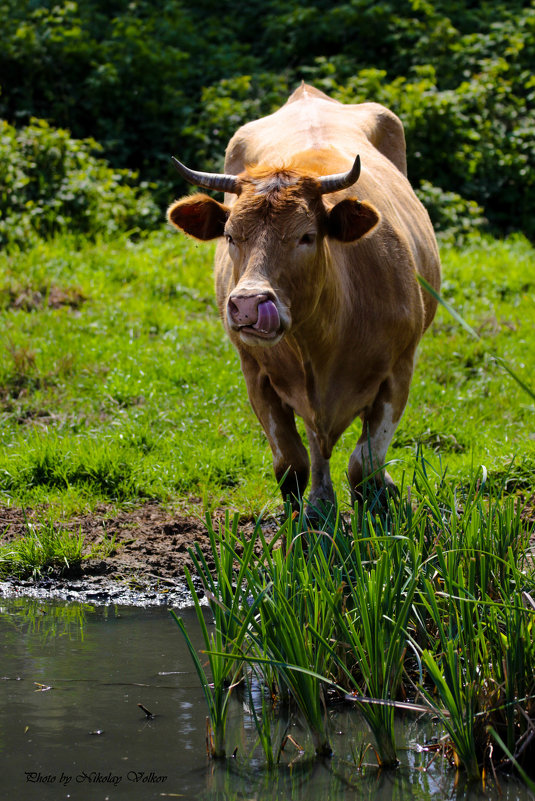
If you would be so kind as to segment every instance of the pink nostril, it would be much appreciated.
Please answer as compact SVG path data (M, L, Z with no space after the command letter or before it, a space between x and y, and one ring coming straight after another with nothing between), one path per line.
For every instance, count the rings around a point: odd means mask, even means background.
M274 302L268 299L266 294L247 296L236 295L228 299L228 313L233 326L255 332L256 336L263 338L273 338L280 329L281 322L278 310Z
M238 313L238 308L237 306L232 299L229 299L228 304L229 311L232 318L234 318Z
M228 299L228 310L233 323L239 326L253 326L256 322L258 318L258 307L267 297L263 294L248 296L235 296Z

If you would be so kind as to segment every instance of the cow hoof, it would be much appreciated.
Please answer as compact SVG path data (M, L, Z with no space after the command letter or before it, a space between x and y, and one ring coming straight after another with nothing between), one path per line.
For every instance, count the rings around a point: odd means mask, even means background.
M384 483L375 480L365 481L356 489L351 489L351 499L353 509L357 503L360 513L365 507L371 514L387 511L392 500L396 500L399 496L398 488L389 475L385 472L384 479Z
M336 519L336 511L337 507L335 502L325 499L318 499L307 504L305 513L308 524L314 528L329 529L333 527Z

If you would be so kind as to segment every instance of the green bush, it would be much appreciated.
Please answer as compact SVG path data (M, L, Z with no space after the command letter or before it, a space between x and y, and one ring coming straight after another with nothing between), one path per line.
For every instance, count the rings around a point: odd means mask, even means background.
M4 121L0 121L0 244L24 246L42 237L66 231L92 236L101 235L109 236L125 230L145 228L155 223L159 213L146 184L137 185L137 174L127 170L112 170L103 159L94 156L103 149L92 139L78 140L72 139L67 131L50 127L45 120L32 119L31 124L18 130Z
M223 170L225 150L230 139L240 126L250 121L274 112L287 98L293 88L285 77L268 73L252 75L244 75L222 80L202 90L201 109L193 124L184 127L183 134L188 143L187 149L191 151L194 147L196 162L209 165L211 170Z
M480 231L487 226L487 221L483 215L483 209L474 201L466 200L458 194L453 192L446 192L426 181L422 181L416 192L419 198L427 209L440 242L461 245L466 237L476 230Z
M535 9L531 0L499 0L493 3L461 3L457 0L402 0L373 3L368 0L313 0L252 0L238 9L230 0L197 0L196 4L172 0L5 0L0 6L2 45L0 49L0 116L16 126L27 125L31 117L46 118L52 126L69 129L75 138L91 137L102 144L104 156L113 167L137 169L143 179L158 182L155 196L162 207L174 195L187 189L169 165L169 156L174 153L196 169L219 169L228 138L242 122L273 111L303 79L346 102L378 101L390 107L402 118L407 134L409 175L415 187L439 186L446 205L437 218L450 234L451 193L481 207L493 230L501 234L519 230L535 238ZM476 225L478 213L467 217Z

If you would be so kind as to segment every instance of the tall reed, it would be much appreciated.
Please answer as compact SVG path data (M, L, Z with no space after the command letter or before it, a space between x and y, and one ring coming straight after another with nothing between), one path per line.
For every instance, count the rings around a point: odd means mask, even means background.
M316 753L323 756L332 752L328 734L327 713L322 679L329 677L330 648L326 645L334 635L333 599L323 592L323 586L316 581L312 566L315 558L309 554L305 538L297 521L290 515L283 533L286 547L275 550L264 542L264 557L271 570L254 573L247 589L258 603L258 615L252 623L257 650L265 661L272 665L277 676L280 694L288 693L309 726ZM312 550L323 558L322 551ZM259 600L258 591L263 591L263 597Z
M185 640L203 689L208 708L209 731L207 735L207 750L212 758L222 758L226 755L225 735L230 696L241 676L244 643L256 611L257 604L261 601L263 593L259 593L255 602L249 605L243 597L243 575L254 548L254 537L246 546L241 570L234 582L232 555L237 537L237 517L231 527L227 516L218 548L216 535L210 521L208 528L211 542L217 580L213 578L200 548L190 550L190 554L203 583L215 624L213 631L209 633L199 599L189 570L185 568L186 580L195 605L196 614L203 638L210 668L211 678L205 671L185 627L183 620L172 610L172 614Z
M309 728L317 755L330 754L329 699L349 694L371 728L379 764L389 768L397 763L394 727L396 706L422 711L417 696L424 696L427 710L441 719L457 766L474 780L489 766L493 729L517 764L527 766L535 754L533 731L535 692L535 572L532 563L523 559L530 530L515 501L504 494L504 485L491 482L482 468L462 484L455 485L420 456L408 486L403 480L399 497L370 507L366 499L350 516L336 511L311 523L302 510L296 514L288 507L276 536L269 542L259 520L251 539L241 532L236 518L227 520L218 532L209 524L215 569L211 571L199 547L190 550L213 616L214 630L209 635L190 575L189 582L200 621L213 682L195 664L206 694L214 732L214 755L224 753L224 722L232 685L244 675L249 682L254 670L255 692L248 690L250 708L268 764L274 765L281 753L271 729L274 722L270 697L298 712ZM493 768L513 764L505 752L493 749Z
M431 691L427 687L421 686L421 691L441 720L452 741L455 763L458 767L463 766L469 779L477 779L480 775L475 726L482 681L478 667L485 655L486 645L480 628L473 619L477 609L469 598L460 596L450 601L446 626L443 621L443 613L437 602L436 593L430 581L425 580L421 598L435 626L439 648L432 651L428 648L422 649L421 658L442 704L438 706Z
M344 564L344 607L333 605L337 626L336 638L339 646L333 655L342 668L349 685L353 687L355 703L366 720L375 738L379 764L385 768L397 765L397 758L394 731L394 707L391 702L396 698L400 686L407 640L407 631L418 572L416 552L402 537L373 533L373 524L382 532L380 518L373 523L368 515L368 529L370 536L366 538L355 538L354 546ZM375 555L373 560L363 560L363 550ZM343 650L343 659L338 655Z

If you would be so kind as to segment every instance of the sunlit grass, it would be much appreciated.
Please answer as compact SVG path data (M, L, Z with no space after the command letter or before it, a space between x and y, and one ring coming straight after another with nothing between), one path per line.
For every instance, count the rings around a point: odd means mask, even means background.
M199 514L223 505L254 516L267 506L273 511L279 504L268 445L248 402L238 359L218 319L212 284L212 247L196 244L166 230L133 244L126 238L83 246L66 238L0 257L0 348L0 503L22 505L84 503L89 507L103 501L121 504L151 498L165 502L180 499ZM442 307L422 342L408 406L389 451L390 471L397 481L413 465L418 445L424 445L429 459L457 478L467 474L473 464L485 463L491 477L502 476L514 459L510 487L532 488L535 477L534 403L488 356L489 348L506 359L528 381L535 369L534 321L535 253L526 240L515 238L504 242L481 240L460 251L445 248L443 295L482 337L481 343L473 340ZM331 466L341 507L350 506L346 475L348 458L360 433L358 420L348 429L335 449Z
M532 721L535 704L535 655L533 632L535 624L535 575L533 563L524 559L531 531L500 485L484 480L484 471L475 471L464 486L435 473L422 456L397 501L390 500L387 508L372 515L366 508L311 528L302 515L289 514L273 541L267 543L258 524L252 539L240 534L237 518L212 534L215 571L198 571L214 612L215 628L222 640L207 650L209 658L222 658L231 651L234 662L243 662L246 680L252 665L267 694L296 709L308 729L317 755L327 755L332 747L328 708L334 697L349 697L369 724L378 764L385 769L398 764L394 727L395 708L426 714L443 722L445 752L469 780L479 779L485 771L511 768L511 758L530 774L533 754ZM278 720L263 702L254 715L269 765L275 761L272 729ZM491 748L492 730L505 742L508 751ZM241 624L248 618L246 635ZM234 580L228 570L234 564Z
M12 574L22 577L32 576L37 577L47 573L62 574L75 571L79 568L84 557L83 552L84 538L81 532L74 534L60 527L55 526L53 522L44 520L36 523L26 520L26 533L21 537L15 539L8 543L2 543L0 537L0 577L7 574Z
M104 559L117 550L116 536L102 538L98 544L87 546L84 536L80 530L74 532L55 520L54 515L50 509L46 515L27 517L24 511L25 522L24 533L20 536L8 540L0 531L0 579L11 574L21 578L36 578L48 575L63 576L79 573L84 560L95 558Z

